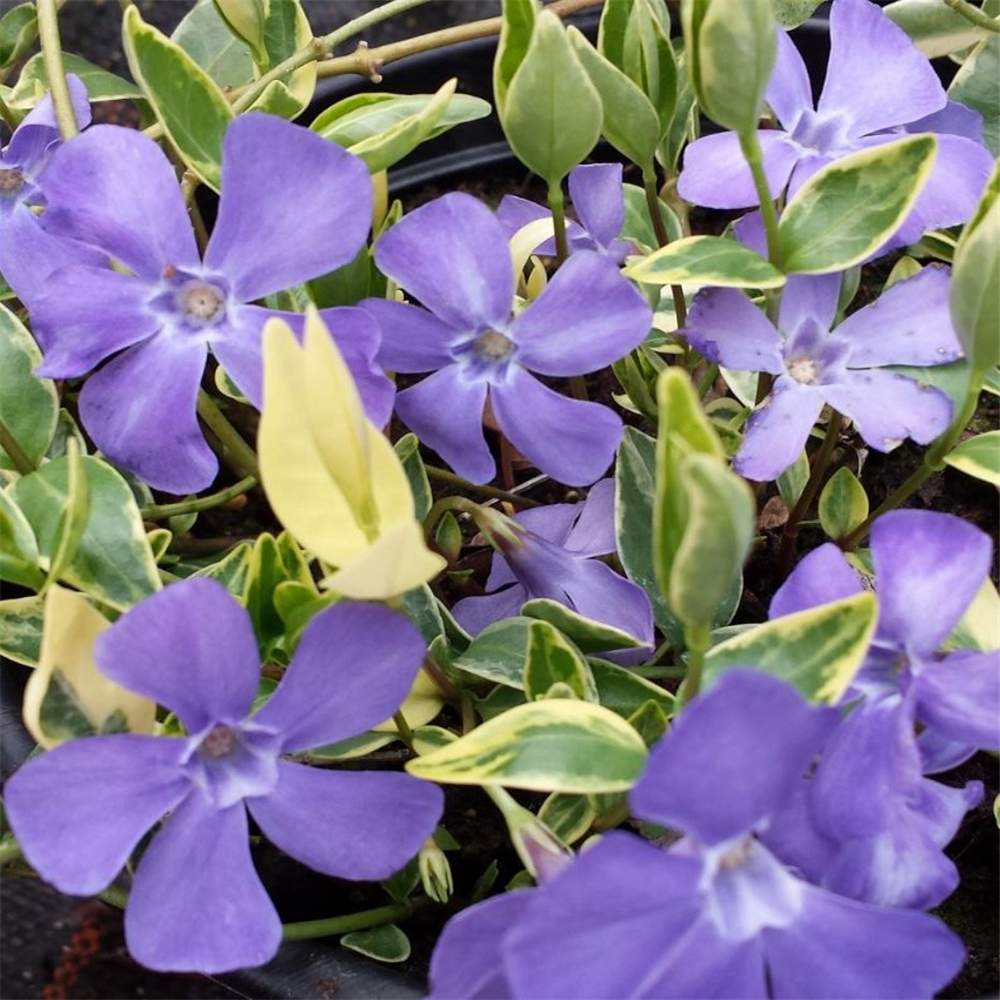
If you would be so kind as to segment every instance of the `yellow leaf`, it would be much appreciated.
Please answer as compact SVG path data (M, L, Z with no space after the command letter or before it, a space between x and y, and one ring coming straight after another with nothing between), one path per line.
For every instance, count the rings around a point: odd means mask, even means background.
M46 595L43 630L39 662L25 689L23 714L26 727L42 746L51 748L74 737L109 731L152 732L155 720L155 703L122 687L99 672L93 660L94 641L110 624L81 594L54 585Z

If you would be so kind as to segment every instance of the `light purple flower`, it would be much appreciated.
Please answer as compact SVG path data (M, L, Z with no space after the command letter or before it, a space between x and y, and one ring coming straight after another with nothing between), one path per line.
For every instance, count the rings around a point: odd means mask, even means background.
M78 244L52 237L42 228L39 217L31 208L44 204L38 181L52 154L62 141L53 110L51 96L47 93L15 130L7 147L0 152L0 271L9 286L25 304L29 305L50 274L60 267L75 263L100 264L102 256ZM78 127L83 128L90 123L90 108L85 87L77 76L69 74L67 80Z
M930 997L956 974L963 961L962 943L939 920L918 912L871 906L838 896L797 878L758 838L791 794L837 722L835 711L808 706L792 689L759 671L729 670L710 691L696 699L654 750L630 798L636 816L687 834L666 851L625 832L610 833L533 895L503 940L505 972L515 998L813 998Z
M209 346L238 387L259 408L262 390L261 331L266 320L277 314L301 330L303 317L249 304L262 297L330 271L352 259L365 240L370 223L371 187L366 165L334 144L274 116L252 113L237 118L225 133L222 158L222 194L217 221L202 261L172 166L157 145L140 133L111 125L95 126L57 150L42 180L47 206L42 223L50 233L94 246L132 273L93 267L67 267L31 305L33 326L46 358L38 373L55 378L79 377L106 362L84 385L79 400L82 422L106 456L140 474L152 486L175 493L198 491L212 483L218 465L197 424L196 400ZM324 316L347 358L373 421L383 424L391 410L392 386L371 367L379 332L366 314L358 310L338 310Z
M744 294L736 289L710 288L697 296L684 331L691 344L710 360L733 370L765 372L775 376L772 392L752 414L733 465L740 474L754 481L774 480L797 459L825 403L852 420L861 436L873 449L887 453L909 438L925 445L945 431L951 419L952 402L940 389L921 385L903 374L886 370L889 365L935 366L961 358L961 349L951 323L948 302L948 270L932 265L894 287L832 329L840 288L840 275L792 276L785 287L776 328Z
M401 773L320 770L281 757L357 735L389 717L406 696L422 661L425 645L411 622L379 606L343 603L319 613L305 630L285 678L259 711L251 714L260 678L257 646L248 614L213 580L189 580L170 586L133 608L99 638L94 656L106 676L172 710L190 735L176 738L121 734L73 740L30 761L9 780L4 793L8 817L27 858L44 878L68 894L92 895L110 884L152 826L169 817L143 853L134 877L125 918L126 941L135 958L152 969L215 972L260 964L272 958L281 940L281 922L253 867L248 842L248 812L272 843L318 872L350 879L382 879L401 868L433 831L443 807L440 788Z
M646 655L654 642L651 604L644 590L593 557L616 552L614 521L614 481L604 479L593 486L584 504L556 504L516 513L512 520L523 530L513 529L514 538L499 532L491 533L491 543L498 547L486 585L487 595L462 599L452 608L456 620L474 636L489 624L518 614L525 601L540 598L552 599L582 615L625 632L641 642L641 648L624 650L610 657L617 660L633 661Z
M961 649L941 655L941 646L963 616L989 571L993 544L986 534L956 516L930 511L902 510L885 514L874 523L870 538L879 611L876 633L866 660L844 698L848 703L863 699L861 708L886 702L907 712L922 728L918 738L910 727L907 738L918 741L926 773L935 773L958 765L978 749L1000 749L1000 653ZM770 611L772 619L860 592L863 583L837 547L827 543L806 556L775 595Z
M568 182L571 201L580 222L567 221L567 240L570 253L583 249L596 251L620 266L628 254L636 252L632 241L619 239L625 220L625 208L622 184L623 168L620 163L579 165L570 172ZM508 195L502 199L497 211L497 218L510 239L522 228L532 222L550 217L551 213L543 206L518 196ZM553 238L539 243L534 252L543 255L553 255L557 252Z
M777 197L787 184L791 195L820 168L847 154L898 140L902 132L936 131L939 148L934 167L911 212L892 240L896 246L915 241L925 230L965 222L975 209L992 167L992 156L982 144L982 129L977 113L949 102L933 68L905 33L868 0L835 0L830 15L830 57L823 91L815 108L806 66L786 32L778 31L778 57L765 97L782 128L759 131L764 167L772 197ZM735 133L729 132L700 138L687 147L677 191L692 203L717 208L743 208L759 204L756 189Z
M482 415L488 401L498 425L514 446L543 471L564 484L591 484L607 470L623 431L619 415L599 404L567 398L546 387L535 375L563 378L601 369L634 349L648 333L653 314L644 299L608 260L591 251L574 252L537 299L514 315L514 279L506 234L492 212L471 196L455 192L420 207L391 228L375 245L378 268L427 308L371 298L363 303L382 325L383 337L378 359L385 369L406 373L434 371L431 376L398 394L397 413L425 444L437 451L460 476L481 484L495 475L495 463L482 431Z

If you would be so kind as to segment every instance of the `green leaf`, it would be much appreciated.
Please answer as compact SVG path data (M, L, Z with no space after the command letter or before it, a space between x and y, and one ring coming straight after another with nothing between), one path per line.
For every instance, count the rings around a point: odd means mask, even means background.
M64 462L66 479L65 496L61 501L54 533L49 543L44 549L49 561L49 579L53 581L60 579L67 571L74 561L90 515L90 490L79 449L72 445L66 458L60 461ZM21 482L27 482L22 495L31 504L32 490L51 468L53 463L48 463L41 471L24 478ZM42 543L44 527L34 520L38 509L33 505L30 509L36 536Z
M544 621L556 627L570 639L585 653L591 653L640 647L641 643L629 633L593 619L587 618L575 611L553 600L547 599L533 599L524 604L521 613L525 616Z
M877 605L874 594L866 592L851 597L769 621L725 641L709 650L705 658L705 685L711 683L726 669L737 666L754 666L795 686L807 699L835 704L840 700L866 656L876 623Z
M656 579L653 546L649 543L653 529L655 484L656 441L632 427L626 427L622 443L619 448L615 469L616 493L615 507L617 544L619 556L629 578L643 588L651 602L656 623L677 649L681 646L684 631L668 608Z
M103 69L72 53L62 53L65 72L77 75L86 87L89 100L95 102L110 100L123 100L142 99L143 93L136 85ZM10 106L19 109L29 109L37 103L39 90L49 91L48 77L41 54L37 54L30 59L22 69L16 85L13 89L8 102Z
M744 133L757 128L765 91L775 63L777 47L776 29L772 0L743 0L735 5L727 0L686 0L681 9L682 23L690 81L700 106L707 115L725 128Z
M511 617L487 626L454 662L454 666L477 677L519 690L523 689L523 677L533 620L522 617Z
M685 283L728 287L769 289L782 287L787 279L783 274L749 248L731 239L708 236L693 236L673 242L628 267L625 272L627 277L640 282L658 285Z
M656 701L650 700L638 708L628 720L630 724L638 733L647 747L651 747L663 737L668 725L668 716Z
M250 542L243 541L217 561L194 572L193 576L214 579L225 587L231 595L242 601L248 575L253 547Z
M948 90L949 97L979 112L983 119L983 136L985 144L995 156L1000 156L1000 97L998 93L997 80L1000 75L1000 35L994 33L980 42L965 61L954 78Z
M39 554L34 534L31 526L7 491L0 491L0 579L39 591L45 584L45 573L39 568Z
M936 157L937 141L933 134L921 134L841 157L809 178L787 205L779 224L779 245L785 273L823 274L841 270L865 259L891 235L909 212L929 175Z
M137 505L126 482L115 470L99 459L84 456L78 462L90 501L75 548L64 540L62 545L65 550L73 549L70 560L55 576L122 612L160 588L159 575ZM70 540L80 528L78 507L66 523L64 513L72 509L69 458L59 458L47 463L29 476L22 477L10 488L12 496L33 528L41 553L54 563L61 538Z
M38 36L38 23L33 3L23 3L9 9L0 19L0 69L6 69L23 57Z
M244 41L235 35L221 16L211 0L200 0L185 16L170 38L185 51L211 78L219 87L235 87L247 84L254 78L254 65L250 50Z
M907 33L916 46L929 58L935 58L964 50L974 45L987 34L945 3L929 3L924 0L897 0L883 8L883 13Z
M264 18L262 28L263 58L255 58L256 69L262 75L279 65L312 42L313 34L299 0L264 0ZM311 101L314 93L317 75L317 64L314 59L269 86L265 92L282 96L282 117L295 118ZM263 104L264 94L250 108L260 110L268 110Z
M538 817L564 845L570 845L581 839L588 832L598 815L588 796L562 793L553 793L546 798L539 810Z
M596 50L579 30L571 26L566 31L582 65L599 95L603 109L602 131L607 141L629 159L647 171L652 170L654 156L660 137L660 121L655 108L643 91L619 69Z
M820 524L830 539L837 540L847 535L867 518L869 511L869 502L865 490L853 472L848 467L841 467L829 478L822 491L818 505Z
M1000 243L996 236L1000 229L1000 164L996 164L988 181L976 211L965 227L956 249L949 292L951 318L966 357L973 369L980 370L996 367L1000 362Z
M220 188L220 168L223 135L234 115L227 99L212 78L176 43L143 21L137 6L133 5L126 10L123 22L123 40L130 69L163 125L169 138L184 161L199 178L216 191Z
M599 705L573 699L549 699L514 707L439 751L407 762L406 770L419 777L446 784L500 785L530 790L581 793L625 791L631 787L645 763L646 749L640 737L625 720Z
M539 9L538 0L505 0L502 7L502 23L493 70L493 83L494 97L498 115L503 118L506 106L507 92L515 74L524 59L531 41Z
M40 653L44 610L44 596L37 594L28 597L0 600L0 654L16 662L33 667L37 665Z
M307 587L313 598L320 596L311 576L308 564L298 545L288 532L283 532L276 538L268 533L261 534L256 540L250 559L243 597L245 605L253 623L263 658L267 659L279 648L288 653L283 644L286 626L275 605L275 590L282 582L292 581Z
M402 962L409 958L411 949L409 940L402 930L393 924L385 924L372 928L349 932L340 939L341 946L381 962L392 963Z
M550 11L543 10L538 16L528 50L510 84L505 107L501 111L501 121L510 146L521 161L553 187L592 151L600 136L603 120L603 108L600 96L580 62L558 17Z
M620 236L624 239L632 239L648 249L657 247L658 243L649 215L649 210L643 188L632 184L623 184L623 190L625 205L625 222ZM675 213L666 203L658 199L660 210L670 241L682 239L682 229Z
M675 699L671 693L628 669L600 659L590 659L590 666L597 687L600 704L626 719L630 718L646 703L653 700L669 717L675 711Z
M780 496L790 510L794 507L802 493L809 478L810 472L810 466L807 453L803 451L796 460L776 481Z
M53 381L33 375L33 369L42 363L42 354L28 330L7 307L0 304L0 369L3 373L0 383L0 419L31 463L37 466L45 455L55 432L60 407ZM0 468L13 470L14 464L6 453L0 449Z
M797 27L808 19L823 0L774 0L775 6L775 17L778 24L783 28L787 30Z
M266 13L266 0L213 0L215 8L229 29L252 50L255 60L262 62L266 61L267 53L264 43L264 24Z
M969 475L1000 487L1000 431L990 431L965 440L953 449L944 459L946 463Z
M573 643L568 640L557 628L544 621L535 621L529 628L529 639L524 671L524 690L529 701L544 698L554 684L566 684L580 700L595 702L598 700L595 682L587 661Z

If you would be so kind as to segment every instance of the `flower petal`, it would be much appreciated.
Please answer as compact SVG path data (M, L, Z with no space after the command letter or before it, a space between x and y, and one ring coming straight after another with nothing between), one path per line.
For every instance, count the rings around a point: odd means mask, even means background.
M148 968L160 971L216 973L263 964L275 955L281 940L281 922L251 862L246 811L242 802L220 811L199 794L193 794L176 810L144 854L135 876L125 917L126 942L133 957Z
M77 125L81 131L91 123L91 110L86 86L76 74L68 73L66 77ZM17 131L25 126L42 125L58 130L58 126L52 102L51 93L46 94L23 120ZM14 136L10 145L14 147Z
M100 249L148 281L158 280L167 264L183 271L199 267L199 257L190 220L171 165L158 145L139 131L103 123L91 127L55 151L40 181L47 203L42 225L54 235L73 238Z
M813 111L813 100L810 80L804 60L787 32L779 30L777 34L777 53L775 65L764 97L783 128L788 132L793 132L803 111Z
M997 724L1000 711L1000 653L960 650L925 666L914 680L917 699L917 716L920 722L947 738L991 750L1000 749L1000 731Z
M290 666L280 684L255 717L255 721L282 733L282 753L302 751L363 733L391 716L406 698L422 662L426 644L408 618L380 606L347 602L327 608L311 620L303 633Z
M60 271L57 281L48 281L32 308L33 330L44 353L44 360L36 373L50 378L69 378L83 376L113 354L152 336L162 327L162 320L145 306L150 294L150 286L140 279L129 277L106 268L76 266ZM47 241L64 247L73 245L45 234Z
M805 556L774 595L769 609L769 618L774 619L852 596L863 590L858 574L852 568L839 548L834 543L826 543Z
M278 785L270 795L248 799L247 806L267 837L289 855L321 873L354 880L386 879L414 856L434 830L443 810L443 793L439 787L406 774L381 772L350 772L328 771L280 760Z
M464 598L458 601L451 610L454 617L461 627L471 635L476 636L490 624L518 614L522 605L528 600L527 591L519 584L515 583L495 593ZM495 555L494 566L499 561Z
M601 246L610 247L621 232L625 221L625 209L622 185L623 166L615 163L577 165L569 174L568 187L571 200L582 225Z
M432 371L450 364L452 359L448 346L456 337L456 330L424 309L404 303L372 298L361 301L361 308L372 315L380 326L382 334L377 356L381 365L387 370L405 373Z
M968 760L978 752L978 748L963 742L948 740L934 729L924 729L918 734L916 742L921 755L921 763L924 773L928 775L949 771Z
M983 141L983 117L978 111L957 101L949 99L945 107L925 117L907 124L904 129L905 133L914 134L933 132L939 134L961 136L981 145Z
M851 346L847 362L850 368L870 368L888 365L933 366L956 360L962 356L962 350L950 320L948 289L950 272L944 267L930 265L912 277L895 284L870 304L854 313L836 328L834 336Z
M699 138L685 148L682 171L678 179L677 191L684 199L697 205L714 208L736 209L757 206L759 201L751 172L740 146L736 132L725 132ZM800 155L798 148L784 132L773 130L758 131L763 157L763 168L772 197L777 198L784 188Z
M928 655L935 652L965 612L989 571L993 543L985 533L958 517L931 511L899 510L884 515L873 524L871 540L880 611L876 638Z
M190 792L191 786L179 763L186 750L186 740L123 734L72 740L28 762L8 780L3 790L6 814L26 857L44 879L68 894L91 895L105 888L118 874L145 833Z
M257 691L260 657L248 614L220 584L210 579L191 578L167 587L134 606L97 639L94 659L102 673L126 687L173 710L190 733L220 722L237 723L247 716Z
M116 356L88 379L79 396L79 412L84 425L98 447L112 460L139 474L151 487L179 495L198 492L211 485L218 471L218 462L202 435L196 416L197 396L207 354L205 344L176 338L162 332Z
M810 320L823 330L829 331L833 324L837 309L841 285L841 273L823 275L790 275L783 292L779 309L778 327L790 339L797 330Z
M487 207L473 196L454 191L409 213L380 238L375 247L375 259L380 270L442 320L458 330L472 332L504 326L510 316L514 290L514 277L504 229Z
M527 368L547 376L571 376L600 369L623 357L645 339L652 322L652 313L646 300L609 260L594 252L578 251L566 261L539 297L510 324L509 335L519 348L518 360Z
M683 831L707 846L720 843L749 832L793 794L797 782L838 721L835 710L810 707L793 688L764 673L741 668L726 671L712 688L693 701L651 752L645 768L629 797L636 816ZM725 741L718 740L718 733L725 733Z
M928 444L947 429L952 415L952 404L948 396L933 386L922 386L907 376L878 369L847 371L838 383L821 386L823 394L831 406L854 421L859 433L870 447L883 452L889 452L905 439L910 438L920 444Z
M612 410L598 403L567 398L549 389L523 369L512 365L506 384L491 386L490 397L498 425L513 445L542 471L564 484L582 486L594 482L607 471L623 433L621 419Z
M849 3L834 3L830 16L831 47L826 80L817 108L821 116L842 116L849 124L850 135L857 137L910 122L943 108L947 100L945 92L929 60L917 49L904 31L867 0L854 0Z
M533 533L557 546L565 547L574 523L580 516L585 505L581 503L559 503L523 510L514 515L514 520Z
M748 479L760 482L774 480L793 464L804 448L810 432L822 408L822 399L815 388L799 385L789 378L779 377L771 394L750 416L742 443L733 461L733 469Z
M591 488L579 514L577 521L565 543L567 550L583 556L591 556L608 554L616 552L617 546L615 523L615 497L616 491L614 479L608 478L595 483Z
M708 288L696 296L683 331L692 346L710 361L738 371L767 372L775 375L784 371L782 348L783 342L779 332L760 310L741 291L725 288Z
M487 385L484 381L467 381L459 365L453 364L441 369L398 395L396 405L397 414L423 443L438 453L457 474L474 483L486 483L495 475L495 463L482 429L482 415L486 399ZM443 411L442 403L447 403L447 414Z
M372 219L372 188L368 170L362 160L309 130L271 115L252 112L238 116L228 127L223 143L221 197L218 218L205 255L205 265L230 279L236 299L250 301L321 275L351 261L365 242Z

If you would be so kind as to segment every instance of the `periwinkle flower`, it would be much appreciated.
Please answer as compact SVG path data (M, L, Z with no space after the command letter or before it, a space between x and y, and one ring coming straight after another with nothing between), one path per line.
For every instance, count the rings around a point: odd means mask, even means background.
M934 366L961 358L961 348L951 323L948 305L948 270L934 265L899 283L831 329L837 308L840 275L794 276L786 284L776 327L740 290L714 287L698 294L684 330L691 344L710 360L733 370L765 372L775 376L772 392L752 414L732 467L752 481L774 480L797 459L825 403L852 420L868 446L887 453L909 438L926 445L946 430L951 419L952 403L942 391L885 368L892 365Z
M571 252L584 249L599 253L620 266L627 255L635 252L634 243L619 238L625 221L625 208L622 184L623 168L621 164L582 164L570 172L568 182L570 197L579 222L568 220L566 230L568 246ZM551 217L547 208L515 195L507 195L501 201L496 214L509 238L530 223ZM556 251L554 237L539 243L534 252L544 255L554 255Z
M488 402L498 425L514 446L545 473L568 485L592 484L608 468L623 431L620 417L602 404L567 398L546 387L535 375L564 378L600 369L634 349L648 333L653 313L643 298L607 259L591 251L574 252L537 299L513 315L514 279L506 234L492 212L471 196L454 192L420 207L387 231L375 246L378 268L427 308L373 298L363 302L384 329L378 359L384 368L404 373L433 372L429 377L398 394L396 412L426 445L438 452L459 475L481 484L495 475L495 464L482 430L483 410Z
M0 154L0 272L10 287L24 303L29 305L50 274L62 266L74 263L100 264L102 255L71 241L61 240L46 233L33 209L42 206L44 201L39 185L39 179L52 154L62 141L53 111L51 95L46 94L13 132L9 144ZM90 123L90 108L86 88L77 76L69 74L67 81L78 126L85 127Z
M776 198L788 184L791 195L820 168L849 153L895 141L901 132L936 131L939 148L933 170L893 242L903 244L917 240L926 229L963 223L973 213L992 166L992 156L982 144L981 120L975 111L950 102L932 66L902 30L869 0L835 0L830 13L830 56L823 92L814 107L808 73L802 59L786 32L778 31L778 58L765 96L781 127L758 132L770 194ZM729 132L702 137L687 147L677 191L688 201L713 208L740 208L758 205L757 192L735 133Z
M514 998L813 998L930 997L956 974L963 960L962 942L938 920L922 913L865 905L811 885L786 868L758 837L786 801L837 723L835 711L808 706L789 686L757 671L729 670L712 689L694 701L654 750L630 798L637 817L683 832L685 837L665 850L622 831L608 834L532 896L503 939L504 972Z
M58 149L45 173L42 188L47 204L42 223L50 233L96 247L119 266L64 268L31 304L33 326L45 356L38 373L55 378L80 377L105 362L82 387L79 404L82 421L99 448L113 460L140 474L152 486L179 494L203 489L213 481L218 463L199 430L195 402L209 347L243 393L259 408L262 394L261 330L268 319L278 314L301 333L303 317L250 304L262 297L332 270L352 259L366 239L371 217L371 183L364 163L308 130L269 115L250 113L233 120L223 140L222 195L216 224L202 260L171 164L156 144L136 131L109 125L95 126ZM384 423L391 409L392 385L371 367L379 332L363 311L343 308L324 314L351 366L374 421Z
M486 585L487 595L462 599L452 609L457 621L474 636L493 622L518 614L525 601L540 598L552 599L582 615L625 632L643 644L641 649L622 651L613 659L642 657L653 644L653 622L650 602L644 590L594 557L616 552L614 521L614 481L604 479L593 486L584 504L555 504L519 512L499 530L487 532L497 549Z
M248 813L272 843L318 872L350 879L383 879L399 869L433 831L443 807L439 788L401 773L323 770L285 760L283 756L358 735L392 715L406 696L422 662L425 645L411 622L380 606L343 603L319 613L305 629L285 678L259 711L251 714L260 678L258 652L249 616L217 582L195 579L174 584L137 605L99 637L96 647L97 666L110 678L174 711L189 736L106 735L73 740L28 762L6 784L7 817L27 857L41 876L68 894L90 895L110 884L149 830L168 816L143 853L134 876L125 917L126 942L135 958L152 969L215 972L260 964L272 958L281 940L281 922L253 867L248 842Z

